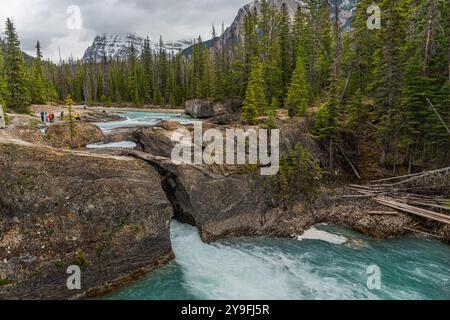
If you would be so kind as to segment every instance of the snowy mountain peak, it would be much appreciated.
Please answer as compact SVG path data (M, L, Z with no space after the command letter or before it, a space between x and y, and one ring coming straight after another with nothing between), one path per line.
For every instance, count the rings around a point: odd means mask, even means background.
M123 35L117 34L112 35L110 34L105 34L96 36L91 46L88 47L84 53L83 60L100 62L103 58L125 60L130 53L132 45L138 54L142 52L144 45L145 38L144 38L134 33L121 34ZM163 44L163 49L167 51L176 53L180 52L193 44L193 40L181 40L174 42L168 42ZM150 40L150 46L155 51L159 50L159 41L157 42Z

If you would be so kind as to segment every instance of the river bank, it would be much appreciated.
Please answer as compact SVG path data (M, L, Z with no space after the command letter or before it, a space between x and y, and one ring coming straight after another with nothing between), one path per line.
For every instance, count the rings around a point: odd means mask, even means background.
M19 136L0 139L5 152L0 155L3 166L0 176L8 188L0 192L0 201L2 212L1 232L5 235L0 242L0 258L8 262L0 267L1 278L11 280L11 284L0 287L0 294L5 297L26 296L25 286L31 286L37 297L55 296L63 290L64 268L54 269L62 257L68 255L67 264L83 251L83 260L89 261L86 289L83 294L66 292L60 297L83 297L102 294L144 276L148 266L160 266L171 260L170 218L196 226L202 240L208 243L246 236L273 236L293 239L320 222L345 226L380 239L400 237L411 234L404 227L414 227L424 222L399 212L396 216L371 215L369 211L382 211L387 209L366 199L344 200L336 197L345 192L339 188L325 188L314 198L306 198L287 208L278 207L273 193L266 190L267 185L256 172L241 171L231 168L206 166L201 168L171 165L164 156L169 147L166 133L181 125L163 121L157 127L138 128L127 136L134 141L138 150L152 150L153 154L119 149L108 151L82 152L39 146L33 143L23 145ZM301 142L320 160L320 148L303 132L302 123L288 123L281 127L283 150ZM159 253L146 256L135 255L118 249L129 246L145 248ZM64 211L63 219L75 219L76 235L54 221ZM37 268L58 274L57 278L34 278L33 273ZM135 178L124 169L123 160L140 166ZM31 202L22 191L15 193L20 181L27 181L26 192L34 192ZM104 270L115 270L114 263L120 263L121 269L94 280L95 274ZM156 112L144 116L144 122L151 118L153 126L162 120ZM430 226L436 231L448 236L448 230L438 226ZM108 247L112 240L114 244L105 257L100 247ZM172 114L167 118L182 122L187 119ZM99 193L98 181L107 181L107 186ZM46 288L40 291L35 287L39 281L44 281ZM72 246L67 247L67 240L76 237ZM104 219L110 221L107 233L104 227ZM33 214L29 217L22 218L24 210ZM130 221L129 212L138 215ZM126 111L129 120L134 111ZM105 163L96 164L99 156ZM35 229L29 227L30 223L39 226ZM123 125L124 120L120 120L115 125ZM142 225L146 231L142 238ZM46 168L43 173L36 168ZM151 179L141 178L151 174ZM14 159L13 154L22 154ZM112 122L104 122L107 127ZM167 248L159 251L158 247Z

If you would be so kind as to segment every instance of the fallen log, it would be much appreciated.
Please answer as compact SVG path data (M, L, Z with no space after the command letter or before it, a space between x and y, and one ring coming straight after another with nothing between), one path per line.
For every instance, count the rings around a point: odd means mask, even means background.
M450 225L450 217L446 215L441 214L431 211L411 206L405 204L391 199L379 198L373 198L376 202L391 208L418 216L443 223L449 225Z
M423 202L410 200L406 200L406 203L414 205L424 206L427 207L439 209L446 210L450 211L450 207L448 206L443 206L436 204Z
M385 182L395 180L403 179L420 176L426 174L432 174L444 172L450 170L450 167L449 167L444 168L435 170L422 172L418 173L411 174L400 176L382 179L369 181L371 182L369 183L374 183Z

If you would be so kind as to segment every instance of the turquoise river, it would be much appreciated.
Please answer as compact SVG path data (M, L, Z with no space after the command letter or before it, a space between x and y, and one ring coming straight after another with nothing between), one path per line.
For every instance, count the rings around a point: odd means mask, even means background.
M172 220L171 231L172 243L176 258L172 263L151 273L144 279L103 298L104 299L153 299L157 300L172 299L441 299L450 300L450 246L439 242L412 237L395 240L378 241L347 229L328 225L317 226L298 239L278 239L266 237L254 238L239 238L221 241L209 245L202 242L196 228ZM139 112L121 112L128 120L98 124L105 132L125 126L153 125L162 120L173 119L185 124L193 121L178 114ZM372 275L370 267L375 267L380 271L380 289L368 287L368 278ZM123 141L125 148L132 142Z

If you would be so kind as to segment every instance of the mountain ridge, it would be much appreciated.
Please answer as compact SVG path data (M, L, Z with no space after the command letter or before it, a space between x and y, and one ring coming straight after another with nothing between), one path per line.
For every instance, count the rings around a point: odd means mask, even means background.
M85 61L92 61L101 62L104 57L111 59L124 59L129 55L132 44L138 53L142 52L144 45L145 38L130 32L131 33L115 34L110 34L104 33L95 37L93 43L85 51L82 59ZM192 40L183 39L173 42L164 42L162 48L167 51L180 52L193 45L194 41ZM150 45L153 51L159 51L160 44L150 40Z
M96 36L91 46L87 48L83 56L83 61L92 61L101 62L104 56L109 59L125 59L130 52L131 44L135 47L136 51L140 53L143 48L144 38L134 33L109 35L105 33L104 34ZM261 8L262 0L256 0L241 7L238 12L231 25L225 29L224 33L216 38L205 41L204 44L210 48L229 47L240 41L241 31L244 21L245 15L255 9L259 12ZM351 21L355 8L355 0L344 0L339 4L340 10L340 19L342 27L347 30L350 28ZM182 53L187 56L191 54L194 41L185 39L173 42L168 42L163 44L163 49L170 52L178 53ZM298 6L306 8L304 1L300 0L266 0L271 5L280 8L284 2L287 7L291 19L293 19ZM150 40L151 47L155 52L159 50L159 44ZM330 17L334 19L334 6L330 3Z

